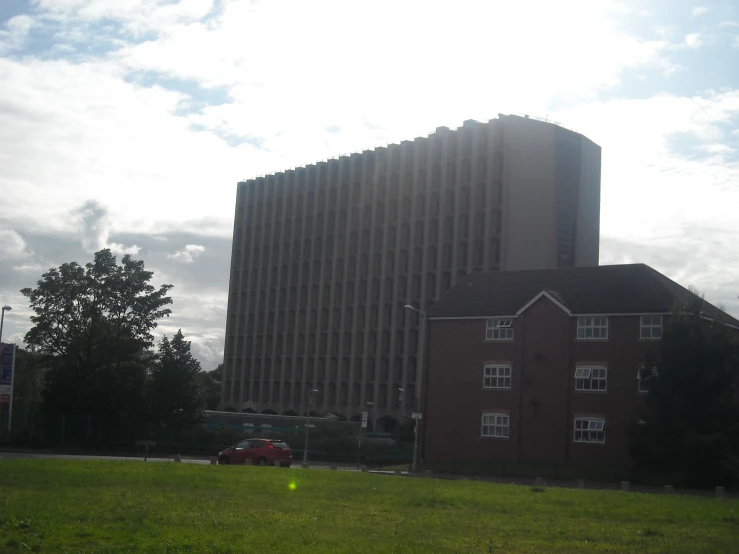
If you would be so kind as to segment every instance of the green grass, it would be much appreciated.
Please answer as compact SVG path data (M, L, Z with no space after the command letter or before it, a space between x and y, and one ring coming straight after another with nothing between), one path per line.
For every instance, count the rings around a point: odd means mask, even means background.
M284 553L367 552L431 553L450 552L660 552L737 552L739 532L739 502L727 499L549 488L535 493L531 487L467 481L448 481L328 471L161 463L41 460L0 460L0 552L224 552Z

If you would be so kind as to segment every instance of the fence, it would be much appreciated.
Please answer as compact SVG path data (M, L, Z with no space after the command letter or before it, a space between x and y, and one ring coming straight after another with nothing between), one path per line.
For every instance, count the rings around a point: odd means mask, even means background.
M207 412L204 422L187 428L180 428L150 423L134 416L122 416L114 418L60 414L44 414L32 412L14 412L11 433L7 434L7 419L0 421L0 444L35 448L76 449L95 451L136 451L135 441L142 440L156 442L155 451L211 456L243 439L257 437L281 439L289 444L295 457L302 457L306 426L305 417L223 412ZM349 422L313 417L310 421L309 450L311 459L318 460L370 463L380 465L410 461L413 445L394 441L388 434L363 432L358 422Z

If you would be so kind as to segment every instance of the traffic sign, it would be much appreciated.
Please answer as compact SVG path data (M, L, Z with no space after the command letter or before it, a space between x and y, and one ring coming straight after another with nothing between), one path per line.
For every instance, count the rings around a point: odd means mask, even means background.
M422 413L412 413L412 419L421 420L422 418Z

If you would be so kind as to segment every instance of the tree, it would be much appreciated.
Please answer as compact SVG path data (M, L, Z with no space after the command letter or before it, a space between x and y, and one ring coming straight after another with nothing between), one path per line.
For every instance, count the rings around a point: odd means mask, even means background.
M657 371L649 374L648 411L643 421L632 429L631 452L638 465L658 471L676 471L682 474L686 484L696 486L726 485L737 479L739 467L739 410L736 390L739 367L736 337L731 337L722 321L707 322L702 316L702 300L698 297L694 303L680 306L673 313L660 344L660 361L647 360L646 366Z
M45 273L34 288L22 289L36 315L31 317L33 326L24 339L27 344L48 360L44 394L44 406L49 412L73 414L113 416L136 413L140 410L147 367L152 360L148 349L154 342L152 332L160 318L169 316L172 311L165 307L173 301L167 295L172 285L163 285L156 290L150 283L153 274L145 270L143 261L136 261L129 255L124 256L119 265L110 250L104 249L94 254L94 261L83 267L75 262L64 264Z
M208 410L217 410L220 402L221 394L221 388L223 364L219 364L216 369L209 372L202 372L199 374L200 384L205 398L206 408Z
M200 364L190 353L190 342L185 340L180 329L170 341L165 335L160 342L157 360L152 369L147 387L147 402L150 420L154 422L164 423L177 428L184 428L202 421L206 401L200 378L201 372Z
M13 389L14 399L13 409L16 414L35 411L41 407L43 397L44 381L47 368L47 360L40 354L32 351L18 348L16 354L14 381Z

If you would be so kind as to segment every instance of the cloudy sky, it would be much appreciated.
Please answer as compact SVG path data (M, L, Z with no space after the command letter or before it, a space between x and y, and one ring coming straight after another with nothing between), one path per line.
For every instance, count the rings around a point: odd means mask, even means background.
M119 0L0 0L0 302L11 305L3 337L19 340L28 328L30 312L18 289L33 285L45 270L67 261L87 262L103 246L144 259L158 281L173 284L173 316L159 328L169 334L181 327L206 370L215 367L222 357L235 190L240 179L423 135L442 125L456 127L466 119L488 120L500 113L524 113L550 118L589 137L603 147L601 263L645 262L685 285L692 284L739 317L739 4L734 0L695 2L660 0L373 1Z

